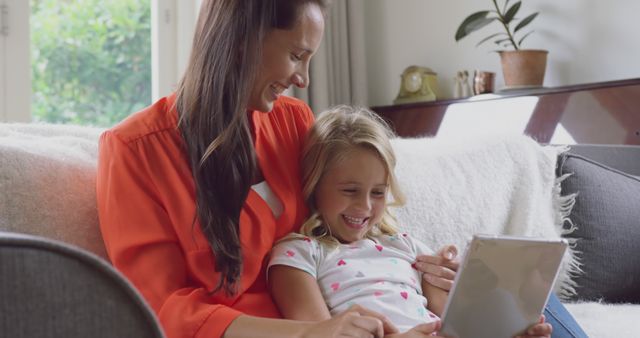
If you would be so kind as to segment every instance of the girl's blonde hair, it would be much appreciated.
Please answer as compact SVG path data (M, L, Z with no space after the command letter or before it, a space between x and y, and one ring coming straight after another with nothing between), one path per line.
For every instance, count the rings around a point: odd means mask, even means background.
M322 113L308 133L304 144L302 164L303 190L304 197L312 213L311 217L301 226L300 233L333 246L339 243L330 233L316 209L314 196L321 178L330 168L344 159L355 149L366 149L375 152L384 165L388 174L387 180L392 200L387 203L381 222L370 230L367 236L371 237L381 234L387 234L391 235L397 233L395 217L389 211L389 206L402 206L405 201L404 196L399 188L394 171L396 163L396 157L389 140L395 136L384 120L366 108L341 105L332 108Z

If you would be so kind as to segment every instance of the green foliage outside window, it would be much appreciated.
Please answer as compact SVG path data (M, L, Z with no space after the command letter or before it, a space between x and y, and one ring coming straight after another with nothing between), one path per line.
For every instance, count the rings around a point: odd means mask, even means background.
M35 121L103 126L111 126L133 112L151 104L151 22L150 1L132 0L31 0L32 82L32 112Z

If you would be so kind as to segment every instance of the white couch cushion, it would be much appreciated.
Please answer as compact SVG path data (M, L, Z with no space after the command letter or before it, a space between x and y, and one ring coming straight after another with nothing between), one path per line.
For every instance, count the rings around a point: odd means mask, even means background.
M106 254L98 226L95 193L95 179L97 152L97 141L102 129L76 126L25 124L0 124L0 230L38 235L59 240L76 245L106 258Z

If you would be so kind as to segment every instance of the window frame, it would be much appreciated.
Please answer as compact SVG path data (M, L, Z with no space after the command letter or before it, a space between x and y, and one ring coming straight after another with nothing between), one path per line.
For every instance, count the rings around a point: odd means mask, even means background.
M152 2L152 100L155 101L175 90L178 82L185 69L187 63L199 7L202 0L157 0Z
M0 0L2 13L0 25L6 30L6 34L0 34L0 117L1 121L20 122L31 122L31 90L29 24L28 20L23 20L30 15L29 1L20 0Z

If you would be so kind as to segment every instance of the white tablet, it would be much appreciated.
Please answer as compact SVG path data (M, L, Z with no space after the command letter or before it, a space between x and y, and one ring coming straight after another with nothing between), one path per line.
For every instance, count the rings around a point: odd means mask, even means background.
M563 239L546 239L519 237L486 235L475 235L468 245L465 254L443 313L441 334L453 337L465 338L469 337L480 338L512 337L521 333L531 325L537 322L545 306L557 276L562 259L567 248L567 242Z

